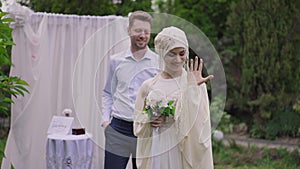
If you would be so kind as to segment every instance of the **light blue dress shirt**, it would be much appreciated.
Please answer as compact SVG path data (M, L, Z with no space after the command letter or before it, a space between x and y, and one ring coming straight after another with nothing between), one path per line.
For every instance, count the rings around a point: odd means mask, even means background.
M101 124L105 121L109 121L113 117L128 121L133 121L133 115L135 103L136 95L138 90L141 85L145 80L154 76L159 72L159 66L158 55L152 51L148 47L148 49L144 56L140 61L136 61L129 49L114 55L110 59L110 63L107 77L105 86L103 90L102 99L102 120Z

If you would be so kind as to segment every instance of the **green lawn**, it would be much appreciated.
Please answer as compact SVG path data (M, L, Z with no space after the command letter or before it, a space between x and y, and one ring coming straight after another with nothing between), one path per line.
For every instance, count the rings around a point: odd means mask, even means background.
M300 169L300 152L296 150L292 152L290 152L285 149L272 149L252 147L244 147L237 145L233 142L230 146L225 146L219 142L213 142L213 155L214 157L215 169Z

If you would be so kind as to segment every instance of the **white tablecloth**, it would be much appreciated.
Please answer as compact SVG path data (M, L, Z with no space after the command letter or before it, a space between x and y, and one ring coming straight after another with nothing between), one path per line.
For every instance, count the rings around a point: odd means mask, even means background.
M46 156L47 169L90 169L91 167L93 155L93 142L91 138L91 135L87 134L83 135L48 135L47 139Z

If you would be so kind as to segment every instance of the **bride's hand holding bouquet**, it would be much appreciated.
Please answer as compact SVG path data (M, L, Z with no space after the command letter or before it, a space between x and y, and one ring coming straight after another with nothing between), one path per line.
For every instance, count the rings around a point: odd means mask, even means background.
M151 91L145 101L145 106L143 110L143 113L147 114L149 118L150 123L152 126L153 127L160 127L163 122L166 122L166 120L169 116L173 116L174 117L176 107L175 106L175 102L177 102L173 99L167 99L166 97L162 96L160 92L156 91Z

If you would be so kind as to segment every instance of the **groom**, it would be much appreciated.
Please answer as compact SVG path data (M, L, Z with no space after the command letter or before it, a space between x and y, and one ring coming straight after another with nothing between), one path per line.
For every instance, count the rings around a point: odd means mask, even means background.
M102 125L105 129L105 156L104 169L125 169L127 165L130 156L132 156L132 164L134 169L136 169L136 149L137 139L133 132L133 116L136 94L139 86L147 79L154 76L158 71L158 57L154 52L149 49L148 45L150 38L152 19L151 15L142 11L135 11L129 17L129 22L128 33L130 37L130 48L113 56L110 58L108 76L107 74L106 84L103 90L102 101Z

